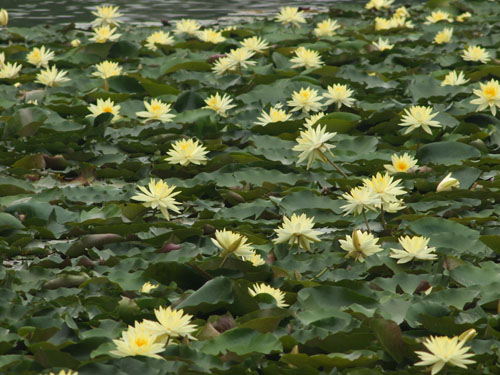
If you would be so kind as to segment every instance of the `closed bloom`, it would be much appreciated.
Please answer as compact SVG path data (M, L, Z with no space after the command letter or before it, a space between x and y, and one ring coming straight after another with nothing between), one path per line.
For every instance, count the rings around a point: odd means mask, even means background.
M292 95L292 99L287 102L287 105L293 107L291 111L293 112L301 110L305 112L313 111L314 112L320 111L323 105L320 101L323 97L319 95L317 89L313 89L309 88L301 88L299 92L294 91Z
M218 114L223 117L227 117L226 111L237 106L232 104L232 99L224 93L222 97L217 93L213 95L204 100L207 106L203 107L204 108L212 109Z
M373 42L372 45L376 47L379 51L389 50L393 48L395 46L391 44L390 45L388 39L385 39L379 38L377 42Z
M323 118L325 115L325 113L323 112L319 112L316 114L312 115L305 119L304 127L309 128L316 124L316 122Z
M380 206L381 202L380 198L374 191L370 186L364 186L352 188L349 193L345 193L341 196L348 202L340 208L345 212L344 216L351 213L355 216L361 214L365 210L376 211L377 207Z
M403 250L395 249L391 249L390 257L393 258L398 259L397 263L401 264L409 262L415 259L418 260L433 260L437 258L437 255L432 253L435 251L435 247L428 247L429 238L418 236L411 237L407 236L399 238L399 242L403 248Z
M296 56L289 60L294 64L290 67L294 68L299 67L303 67L307 69L312 68L317 68L322 67L323 63L320 56L318 52L313 50L307 49L303 47L298 47L295 51Z
M282 7L280 13L276 17L276 21L277 21L285 25L292 24L300 29L300 24L307 22L303 16L303 12L296 7L292 7L286 6L288 7Z
M19 64L15 63L13 64L9 62L4 64L4 65L0 70L0 79L9 78L7 79L12 79L17 78L19 73L22 68L21 64L17 65Z
M394 1L395 0L370 0L365 6L366 9L370 9L375 8L373 9L380 10L386 8L390 8L390 7Z
M96 106L93 104L89 105L88 110L92 113L86 117L96 117L104 113L110 113L114 115L112 121L115 122L121 118L120 114L119 116L120 105L115 105L113 101L109 98L105 100L98 98Z
M346 107L350 107L354 104L354 99L352 98L353 90L349 89L347 85L337 84L332 85L327 87L328 93L324 94L324 96L327 100L326 105L329 105L333 103L337 104L337 108L340 109L341 105L348 106Z
M464 13L463 13L458 16L457 16L456 20L459 22L463 22L472 16L470 12L466 12Z
M92 11L92 14L98 17L90 24L95 27L100 26L118 26L120 22L116 19L123 15L119 12L119 6L98 6L96 11Z
M158 288L158 285L156 284L151 284L150 282L145 282L141 288L140 292L148 294L149 293L154 289Z
M336 20L327 19L320 22L319 22L313 32L314 32L315 36L319 38L326 36L332 36L336 34L336 30L341 27L338 25Z
M289 120L292 114L287 114L285 110L281 109L281 104L279 103L270 109L268 114L265 110L262 111L261 116L257 120L256 124L264 126L270 123L283 122Z
M164 217L168 220L170 219L168 210L178 213L180 213L179 207L176 207L181 204L173 198L181 192L172 192L176 188L175 184L170 186L165 182L161 180L155 181L155 179L151 178L148 187L140 186L138 187L141 192L131 197L131 199L142 202L144 206L154 209L159 208Z
M177 21L175 24L175 28L173 32L176 34L182 34L184 33L189 35L196 36L198 31L199 30L201 26L198 24L196 20L188 19L181 19L181 21Z
M76 47L80 46L81 42L79 39L73 39L70 43L72 47Z
M64 370L60 370L58 374L57 372L57 375L78 375L78 372L70 370L66 371ZM51 372L47 375L56 375L55 373Z
M199 144L197 140L193 141L193 139L181 139L173 144L173 149L168 152L169 157L164 159L172 164L179 164L185 166L191 163L198 165L207 163L206 155L208 152L205 147Z
M398 125L408 127L403 134L407 134L414 130L418 128L422 128L427 134L432 134L430 127L441 127L440 122L432 119L440 112L432 113L432 107L420 106L413 106L408 109L405 109L405 114L402 118L402 122Z
M8 24L8 14L7 10L3 9L0 9L0 26L6 27Z
M310 242L320 242L318 236L322 233L313 229L314 223L313 224L314 217L309 218L304 214L299 215L293 214L289 220L285 215L283 218L283 222L282 226L274 230L278 236L273 242L275 244L287 242L292 246L296 243L300 253L300 247L310 252Z
M301 152L298 159L298 163L299 163L307 159L307 169L309 169L315 159L323 162L329 162L325 152L329 153L333 156L330 149L336 146L327 143L325 143L337 134L326 132L326 125L322 128L319 124L316 128L312 127L300 132L300 136L296 140L298 144L293 147L292 150Z
M457 188L461 187L459 182L456 178L452 178L451 175L451 171L438 185L436 191L437 192L445 191L449 191L453 188Z
M233 67L238 68L246 68L249 66L255 65L257 63L254 61L248 61L255 53L242 47L237 49L232 49L227 56L229 62Z
M255 254L255 252L250 243L247 243L248 238L245 236L225 229L223 230L216 230L215 235L215 239L211 239L216 246L222 250L222 256L226 256L232 253L232 254L246 258L251 257Z
M129 326L127 330L123 332L121 339L116 339L112 342L117 346L116 350L109 351L110 353L120 357L133 356L141 355L159 359L164 359L157 354L164 351L164 342L157 342L157 335L143 323L140 323L136 321L134 326Z
M393 177L387 172L383 175L377 172L377 174L370 179L367 178L363 180L365 186L372 189L378 196L382 202L388 204L396 201L396 197L399 195L405 194L405 192L398 184L402 181L399 179L394 181Z
M156 51L157 49L157 44L162 45L172 45L174 42L173 36L172 38L169 33L166 33L162 31L157 31L148 36L146 40L146 47L152 51Z
M485 84L480 83L480 89L474 89L473 92L478 98L471 100L470 103L480 105L475 111L481 111L489 107L490 110L493 116L495 116L497 111L496 107L500 107L500 86L498 80L492 79Z
M447 85L454 86L461 85L466 83L470 80L469 79L465 79L465 77L462 71L461 71L457 74L458 73L454 70L453 70L446 75L444 79L441 83L441 86L445 86Z
M54 52L50 50L45 48L45 46L40 47L42 48L34 48L27 56L27 60L30 64L34 65L39 68L39 67L44 66L42 67L47 67L50 60L54 59Z
M234 67L233 60L226 56L220 58L216 60L213 67L212 66L212 71L217 75L222 75L229 71L234 70Z
M159 323L147 320L144 321L145 326L152 330L157 336L161 336L166 335L170 337L187 337L191 339L196 339L190 334L197 329L195 325L191 324L192 315L187 314L186 315L182 309L177 310L171 309L169 305L167 308L160 307L154 310L155 316L158 322Z
M434 375L440 371L446 364L457 367L466 368L468 364L476 363L469 358L475 355L472 353L467 353L470 349L470 347L464 346L466 340L461 340L457 337L450 338L445 336L432 336L424 341L424 345L429 352L418 351L414 352L420 357L421 361L415 364L418 366L431 366L431 374Z
M59 86L59 84L65 82L70 81L70 79L65 77L68 71L62 71L64 70L58 71L55 65L51 67L53 68L48 68L44 70L37 74L35 82L37 82L49 87Z
M377 243L378 239L371 234L366 232L363 232L358 230L354 230L351 236L347 235L345 240L339 240L342 249L348 252L345 258L354 258L354 260L363 263L366 257L370 256L383 250Z
M116 28L112 28L109 25L103 26L94 29L93 31L94 35L89 39L98 43L104 43L108 41L113 41L118 39L121 35L122 34L114 34L116 30Z
M255 37L251 37L247 38L240 42L240 45L244 48L255 53L261 53L265 51L265 50L269 48L269 46L268 42L260 37L254 36Z
M447 43L450 42L453 34L453 28L444 28L443 30L438 32L435 36L434 41L434 43L439 44Z
M205 29L197 32L197 35L200 40L204 42L216 44L225 41L226 38L224 36L223 37L221 32L214 29Z
M453 18L452 17L449 13L439 10L431 12L431 15L427 16L425 24L431 24L436 23L441 21L452 22L453 22Z
M94 66L95 67L97 71L92 73L92 75L99 78L106 79L115 76L121 75L122 73L122 69L117 62L108 61L104 61Z
M136 116L144 118L144 121L159 121L163 123L173 121L171 120L176 116L170 113L171 109L171 105L164 103L158 99L151 99L150 103L144 100L144 104L147 111L142 111L136 112Z
M263 283L253 285L253 289L248 287L249 294L253 297L259 294L267 294L274 298L277 307L284 308L288 306L285 302L285 293L279 289L271 287Z
M0 54L0 69L3 69L5 65L5 54L6 53L2 52Z
M479 61L482 63L486 63L491 60L490 57L489 53L483 48L479 46L468 46L462 53L461 57L462 55L463 60L468 61L476 62Z
M385 169L392 173L407 173L411 169L417 167L417 160L407 153L403 153L405 154L398 156L397 154L393 154L391 157L392 164L384 164Z

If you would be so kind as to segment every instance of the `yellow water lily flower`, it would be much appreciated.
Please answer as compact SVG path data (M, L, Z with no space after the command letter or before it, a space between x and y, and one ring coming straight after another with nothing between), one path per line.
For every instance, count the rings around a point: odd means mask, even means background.
M93 66L97 71L92 73L92 75L99 78L106 79L115 76L121 75L122 73L122 69L117 62L113 62L107 60Z
M201 31L198 31L196 35L201 41L209 43L217 44L222 42L226 40L226 39L222 34L221 32L211 28L207 29L205 29Z
M143 193L138 193L130 198L141 202L145 206L154 209L159 208L164 217L169 221L170 217L168 211L170 210L176 213L180 213L179 205L182 205L173 198L181 192L178 191L174 193L175 185L169 185L165 182L161 180L157 181L151 177L148 187L138 186L139 190Z
M105 6L97 6L96 11L90 12L97 17L91 24L93 27L104 26L118 26L120 22L117 18L121 17L123 15L119 11L119 7L110 5L109 6L103 5Z
M467 12L463 13L458 16L457 16L456 20L459 22L464 22L469 18L472 16L470 12Z
M344 212L344 216L350 214L356 216L362 213L367 210L376 211L381 204L381 200L377 193L369 186L364 185L360 187L355 187L351 189L349 193L344 193L342 196L348 203L340 207Z
M41 46L41 48L35 48L26 56L27 60L30 64L34 65L39 68L43 66L43 67L47 67L49 63L54 57L55 56L54 52L49 49L46 49L45 46Z
M390 8L394 0L370 0L365 6L366 9L373 9L380 10L386 8Z
M171 114L171 105L164 103L158 99L151 99L151 102L144 101L144 105L147 111L142 111L136 112L136 116L143 118L145 122L150 121L159 121L163 123L172 121L173 118L175 118L175 115Z
M253 285L253 288L248 288L249 294L253 297L259 294L267 294L271 296L275 301L277 307L282 308L289 306L289 305L285 303L285 293L279 289L271 287L263 283Z
M179 164L185 166L191 163L196 165L205 164L207 163L206 155L208 152L205 147L199 144L197 140L193 141L193 139L182 139L177 141L173 144L173 148L167 153L169 157L165 159L167 161L172 164Z
M258 254L254 253L254 254L250 256L242 257L243 260L251 262L253 266L258 267L256 266L260 266L266 264L265 260Z
M473 355L475 354L467 352L472 348L464 346L466 340L460 340L457 336L450 338L446 336L432 336L424 341L424 345L429 352L419 351L414 352L420 357L421 361L415 364L417 366L431 366L431 375L437 374L445 365L467 368L467 365L476 362L468 358L475 356Z
M432 14L428 16L427 15L425 24L431 24L436 23L441 21L452 22L453 22L453 20L452 16L448 13L441 10L437 10L430 13Z
M402 7L397 8L394 14L394 16L399 17L406 18L410 17L410 14L405 6L400 6Z
M172 309L170 306L166 307L160 307L154 311L157 322L145 320L143 324L159 337L166 335L171 338L180 337L188 337L189 339L196 340L196 338L191 335L197 329L195 325L191 323L193 316L185 313L182 309Z
M266 40L261 38L261 37L254 36L254 37L245 38L244 40L240 42L240 45L244 48L255 53L261 53L265 51L265 50L269 48L269 44Z
M47 375L78 375L78 373L77 371L67 370L69 371L64 370L60 370L59 373L56 374L52 372L51 372Z
M166 33L160 30L153 33L147 37L145 46L149 49L153 51L157 51L157 45L172 45L174 44L174 40L172 36L171 37L169 32Z
M70 43L72 47L77 47L81 45L81 41L78 39L73 39Z
M175 25L175 29L172 31L176 34L186 34L194 36L196 36L201 26L196 20L188 19L180 19L182 20L176 22Z
M453 70L446 75L444 79L441 83L441 86L445 86L447 85L454 86L461 85L466 83L470 80L469 79L465 79L465 77L462 71L458 72L458 73L454 70Z
M375 31L387 30L395 28L411 28L409 29L415 28L411 21L408 21L405 17L394 15L389 19L378 17L375 18Z
M288 121L293 114L287 114L285 110L281 109L281 104L279 103L272 107L271 107L268 114L265 110L262 110L261 117L258 118L256 124L259 125L264 126L270 123L272 123Z
M390 50L394 47L394 45L389 43L388 39L385 39L379 38L377 42L372 42L372 45L376 47L379 51Z
M221 57L214 62L214 66L212 67L212 71L217 75L222 75L229 71L235 70L234 69L234 62L229 57L225 56L226 57Z
M5 66L5 54L4 52L0 52L0 69L3 69Z
M140 291L141 293L145 293L147 294L151 292L153 290L157 288L158 288L159 285L155 284L152 284L148 281L143 284Z
M222 97L217 93L214 95L212 95L205 99L205 103L208 105L202 108L212 109L218 114L223 117L227 116L226 112L230 109L236 107L236 105L232 104L232 99L224 93Z
M303 47L298 47L294 52L296 56L289 60L293 63L292 68L303 67L307 69L314 68L318 68L324 65L318 52L310 49L307 49Z
M458 188L461 186L460 185L459 181L455 178L451 177L451 171L438 185L436 189L436 192L449 191L453 189L451 188Z
M437 255L435 253L435 247L427 247L430 239L425 237L417 236L409 237L411 236L405 236L398 239L399 242L403 248L402 250L391 248L390 258L398 259L397 263L401 264L409 262L413 260L433 260L437 259Z
M323 112L319 112L316 114L312 115L305 119L304 127L309 128L315 125L317 121L318 121L323 118L326 114Z
M416 129L421 128L428 134L432 134L430 127L441 127L440 122L432 119L440 112L432 113L433 108L424 106L413 106L408 109L405 109L405 115L402 116L402 121L399 126L409 127L405 130L404 134L407 134Z
M326 19L317 24L315 29L313 31L316 37L319 38L327 36L332 36L336 34L336 30L340 28L336 20Z
M489 53L483 48L482 47L473 45L474 46L469 46L463 51L461 57L462 55L463 60L468 61L486 63L491 60Z
M392 173L406 173L413 168L417 168L417 160L407 153L405 153L402 155L393 154L391 157L392 164L384 164L385 169Z
M93 30L93 36L89 39L97 43L104 43L108 41L114 41L118 39L121 35L122 34L115 34L116 28L112 28L108 25L104 26L101 26L94 29Z
M215 239L211 239L216 246L223 251L221 256L226 257L230 254L246 258L251 257L255 254L255 250L251 247L251 243L247 243L248 238L246 236L224 229L222 230L216 230L215 235Z
M304 17L304 13L296 7L291 7L287 6L281 8L280 13L275 17L276 21L281 23L285 25L291 24L299 28L301 23L305 23L306 21Z
M339 240L342 249L348 252L345 258L354 258L354 261L364 262L365 258L369 256L384 250L377 244L378 240L371 233L363 232L358 230L354 230L351 236L347 234L345 240Z
M1 10L0 8L0 26L5 27L8 25L8 21L9 17L8 15L8 11L2 8Z
M377 195L380 199L382 203L388 204L397 202L396 197L406 193L400 186L398 186L402 179L395 180L387 171L384 175L378 172L374 177L362 179L365 186L372 189Z
M48 87L52 87L59 86L59 84L65 82L70 81L70 79L66 77L67 71L62 71L64 70L59 71L56 66L52 66L52 68L48 68L41 71L37 74L35 82L40 83Z
M87 107L91 114L87 115L87 117L96 117L104 113L109 113L113 114L112 123L117 121L122 117L119 115L120 105L115 105L113 101L109 98L105 100L98 98L96 105L92 104Z
M337 106L338 111L342 105L350 107L354 104L355 99L352 98L353 90L349 89L347 85L339 84L335 84L327 87L328 92L322 96L327 99L325 104L328 105L335 103Z
M436 34L434 39L434 43L439 44L447 43L450 42L453 34L453 28L444 28L444 29L440 31Z
M480 83L480 89L474 89L473 92L477 97L477 98L470 101L471 104L478 104L476 111L481 111L489 107L490 111L494 117L496 115L497 107L500 107L500 86L498 80L492 79L485 84Z
M301 248L310 251L310 242L320 242L319 236L321 232L313 229L314 225L314 217L309 218L304 214L299 215L293 214L290 219L285 216L283 218L283 225L274 230L277 233L278 237L272 241L276 244L287 242L292 246L297 243L299 254Z
M310 111L316 112L320 110L324 106L320 101L323 97L319 95L317 90L309 87L307 88L301 88L299 92L294 91L292 94L292 99L287 102L288 106L292 107L291 112L299 111L301 110L306 113Z
M140 323L136 321L134 326L129 326L127 330L123 332L121 339L116 339L112 341L116 346L116 350L109 351L112 354L121 357L141 355L159 359L164 359L157 354L164 351L164 342L157 342L157 335L143 323Z
M242 47L243 48L233 49L227 55L228 62L232 65L233 68L238 69L242 68L246 68L249 66L253 66L257 62L249 60L255 53L254 52Z
M328 162L328 159L325 153L326 152L333 156L330 149L336 146L326 143L337 134L334 132L332 133L326 132L326 124L323 128L319 124L316 128L310 127L305 130L300 132L300 136L296 140L298 144L293 147L292 150L301 152L298 159L297 164L307 159L307 164L306 169L309 169L315 159L323 162Z

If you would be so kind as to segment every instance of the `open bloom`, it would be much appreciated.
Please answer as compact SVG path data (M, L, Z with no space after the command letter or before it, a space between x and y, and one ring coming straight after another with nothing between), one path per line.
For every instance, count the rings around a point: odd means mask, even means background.
M433 253L436 249L433 247L428 247L429 238L418 236L411 237L407 236L399 238L399 242L403 248L403 250L395 249L391 249L390 257L393 258L398 259L397 263L400 264L409 262L415 259L420 260L433 260L437 258L437 255Z
M498 80L492 79L485 84L480 83L480 89L474 89L473 92L477 97L477 98L470 101L471 104L476 104L480 106L475 111L481 111L489 107L490 111L494 117L496 115L497 107L500 107L500 86Z
M195 325L191 324L192 315L187 314L186 315L182 309L177 310L171 309L169 305L167 308L160 307L154 310L155 316L158 322L159 323L147 320L144 321L145 326L153 331L156 335L161 336L166 335L170 337L187 337L191 339L196 339L190 334L197 329Z
M214 62L214 66L212 67L212 71L217 75L222 75L229 71L235 70L234 69L234 62L229 57L225 56L226 57L221 57Z
M415 364L418 366L427 366L431 365L431 374L434 375L440 371L446 364L463 368L467 368L468 364L476 363L469 358L475 355L472 353L467 353L470 349L470 347L464 346L466 340L461 340L456 336L452 338L444 336L432 336L424 341L424 345L429 352L418 351L414 352L420 357L421 361Z
M273 288L263 283L253 285L253 289L248 287L249 294L253 297L259 294L267 294L274 298L276 302L276 306L280 308L284 308L288 306L285 302L285 293L281 291L281 290L277 288Z
M0 9L0 26L5 27L8 25L8 14L7 10L3 9Z
M242 256L243 260L251 262L253 266L257 267L258 266L264 265L266 263L265 261L259 254L255 253L254 254L250 256L243 257Z
M173 32L176 34L182 34L184 33L189 35L196 36L198 31L199 30L201 26L198 24L196 20L188 19L180 19L182 20L176 22L175 24L175 28Z
M289 120L292 114L287 114L285 110L281 109L281 104L278 104L270 108L269 113L264 110L262 111L261 116L257 120L256 124L264 126L270 123L283 122Z
M458 73L454 70L453 70L446 75L444 79L441 83L441 86L445 86L447 85L454 86L461 85L466 83L470 80L469 79L465 79L465 77L462 71L458 72Z
M303 47L298 47L295 51L296 56L289 60L294 64L290 67L294 68L299 67L303 67L307 69L312 68L317 68L322 67L323 63L320 56L318 52L313 50L307 49Z
M51 372L47 375L78 375L78 372L70 370L66 371L67 370L60 370L59 373L56 374L52 372Z
M246 68L256 64L256 62L249 60L255 53L243 47L236 49L232 49L228 55L227 53L227 58L229 63L235 68Z
M215 239L211 239L216 246L222 250L222 257L226 256L230 254L247 258L256 254L250 243L247 243L248 238L245 236L225 229L223 230L216 230L215 235Z
M53 68L48 68L44 70L37 74L35 82L38 82L48 87L52 87L57 86L61 83L69 81L70 79L65 77L68 71L62 71L64 70L58 71L55 65L51 67Z
M411 21L407 21L405 16L399 16L395 14L389 19L381 17L375 17L375 31L388 30L394 28L415 28Z
M119 12L119 6L98 6L96 11L92 11L92 14L98 17L90 24L95 27L100 26L108 26L106 25L114 26L118 26L120 22L116 19L123 15Z
M325 113L323 112L319 112L316 114L312 115L305 119L304 127L309 128L316 124L316 122L323 118L325 115Z
M233 100L225 94L221 97L218 92L214 95L212 95L205 100L206 105L207 104L204 108L212 109L218 114L223 117L227 116L226 112L230 109L235 107L236 105L231 104Z
M372 45L376 47L379 51L389 50L393 48L395 46L391 44L390 44L388 40L389 39L385 39L379 38L377 42L372 42Z
M307 159L307 169L309 169L314 160L319 160L322 162L328 162L328 159L324 152L328 152L332 155L330 149L336 146L326 143L337 134L326 132L326 126L322 127L319 125L315 128L312 127L300 132L300 136L296 140L298 144L293 147L292 150L301 152L298 159L298 163L299 163Z
M154 289L158 288L158 285L156 284L152 284L148 281L149 282L144 283L141 288L140 292L143 293L149 293Z
M276 17L276 21L277 21L285 25L289 24L293 24L295 26L299 28L301 23L307 22L303 16L303 12L296 7L292 7L286 6L288 7L282 7L280 13Z
M46 49L45 46L41 46L41 48L34 48L27 56L27 60L30 64L34 65L39 68L42 66L47 67L50 60L51 60L55 57L54 52L49 49Z
M197 35L200 40L204 42L216 44L223 42L227 38L223 37L221 32L214 29L208 28L210 29L205 29L201 31L198 31L196 35Z
M370 179L367 178L363 180L365 186L372 189L377 195L383 203L389 204L395 202L398 195L405 194L405 191L399 186L398 186L401 181L400 179L394 181L393 177L387 172L383 175L377 172L377 174Z
M455 178L451 177L451 171L438 185L436 191L436 192L447 191L451 190L453 188L458 188L461 186L460 185L459 181Z
M366 9L370 9L375 8L376 10L380 10L386 8L390 8L390 7L394 1L395 0L370 0L365 6Z
M102 26L94 29L93 31L94 35L89 39L98 43L104 43L108 41L114 41L118 39L121 35L122 34L115 34L116 28L112 28L108 25L106 26Z
M406 18L410 17L410 14L405 6L400 6L402 7L397 8L393 16Z
M208 152L205 147L199 144L197 140L193 141L193 139L182 139L173 143L173 149L168 152L169 157L164 159L172 164L179 164L185 166L191 163L198 165L207 163L206 155Z
M320 38L326 36L332 36L336 34L336 30L341 27L338 25L336 20L327 19L318 23L313 31L316 37Z
M292 99L287 102L288 106L293 107L291 111L293 112L301 110L305 112L313 111L314 112L320 111L323 105L320 101L323 97L319 95L317 89L313 89L309 88L301 88L299 92L294 91L292 94Z
M175 115L171 114L171 105L164 103L158 99L151 99L150 103L144 100L144 104L147 111L140 111L135 114L139 117L144 118L144 121L159 121L163 123L172 121L173 118L175 118Z
M321 240L317 237L322 233L313 229L314 223L313 224L314 217L309 218L304 214L299 215L293 214L289 220L285 215L283 218L283 222L282 226L274 230L278 236L278 237L272 241L276 244L286 242L291 246L296 243L300 251L300 247L310 252L310 242L318 242Z
M99 78L106 79L115 76L121 75L122 73L122 69L117 62L107 61L107 60L93 66L97 69L97 71L92 73L92 75Z
M152 51L156 51L157 49L157 44L162 45L171 45L175 42L173 38L168 32L166 33L162 31L156 31L147 37L146 42L146 47Z
M261 38L261 37L254 36L254 37L245 38L244 40L240 42L240 45L244 48L252 52L257 53L261 53L265 51L265 50L269 48L269 44L266 40Z
M175 184L170 186L165 182L161 180L155 181L155 179L151 178L148 187L140 186L138 187L141 192L131 197L131 199L142 202L144 206L154 209L159 208L164 217L169 221L170 217L168 211L169 210L177 213L181 213L179 207L176 207L181 204L173 198L181 192L176 192L172 191L176 188Z
M123 332L121 339L116 339L112 341L116 345L117 349L109 352L120 357L141 355L159 359L164 359L157 354L164 351L164 342L157 342L157 335L143 323L140 323L136 321L134 326L129 326L127 330Z
M376 211L377 207L381 205L381 199L374 191L371 187L364 185L360 187L355 187L351 189L349 193L345 193L341 196L348 202L340 208L345 212L344 216L351 213L355 216L361 214L365 210Z
M417 160L407 153L405 153L402 155L393 154L391 157L392 164L384 164L385 169L392 173L407 173L411 168L416 168Z
M483 48L479 46L476 46L472 45L474 46L469 46L463 51L461 57L462 55L463 60L468 61L476 62L479 61L482 63L486 63L491 60L489 53Z
M434 43L439 44L447 43L450 42L453 34L453 28L444 28L443 30L438 32L435 36L434 41Z
M119 114L120 105L115 105L113 101L109 98L105 100L98 98L96 106L93 104L89 105L88 110L92 113L86 117L96 117L104 113L109 113L113 114L113 123L121 118Z
M15 63L13 64L9 62L8 62L4 64L4 65L0 70L0 79L5 79L3 78L12 79L17 78L19 73L22 68L22 65L20 64Z
M347 235L345 240L339 240L342 249L348 252L345 258L353 257L355 261L364 262L365 258L383 250L377 243L378 239L371 234L366 232L363 232L358 230L354 230L351 236Z
M427 16L425 24L430 24L440 22L440 21L453 22L453 18L452 17L449 13L439 10L431 12L431 15Z
M339 108L343 105L349 107L353 106L354 100L352 97L353 90L349 89L347 85L337 84L332 85L327 87L328 92L324 96L327 100L326 105L329 105L333 103L337 104L337 108Z
M430 127L441 127L440 122L432 119L440 112L432 113L432 107L420 106L413 106L408 109L405 109L405 114L402 118L402 122L398 125L408 127L403 134L407 134L414 130L418 128L422 128L427 134L432 134Z

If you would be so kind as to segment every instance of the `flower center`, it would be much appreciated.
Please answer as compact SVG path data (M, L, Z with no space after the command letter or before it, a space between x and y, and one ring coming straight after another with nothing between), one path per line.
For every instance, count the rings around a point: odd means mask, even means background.
M150 109L152 113L157 114L161 112L161 106L158 104L155 104L151 105Z
M105 113L111 113L113 112L113 108L110 106L105 106L104 108L103 106L102 112Z
M397 162L396 168L397 170L405 172L408 168L408 165L406 161L402 160L401 160Z
M136 338L135 341L136 346L138 347L142 347L146 345L147 344L147 340L143 338Z
M488 98L492 98L496 96L497 94L497 89L494 87L489 87L484 90L484 95Z

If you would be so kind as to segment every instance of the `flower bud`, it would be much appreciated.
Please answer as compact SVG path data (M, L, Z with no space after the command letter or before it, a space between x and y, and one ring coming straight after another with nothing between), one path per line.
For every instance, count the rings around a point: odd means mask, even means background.
M459 341L468 342L466 341L472 340L476 335L477 337L477 331L473 328L470 329L462 333L459 337Z
M451 190L453 188L459 188L460 186L459 182L456 178L452 178L451 175L451 171L438 185L436 191L436 192L447 191Z
M7 10L3 9L0 9L0 24L1 26L6 27L8 23L8 14Z

